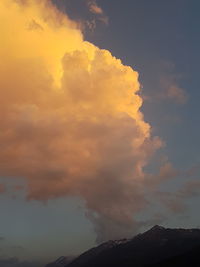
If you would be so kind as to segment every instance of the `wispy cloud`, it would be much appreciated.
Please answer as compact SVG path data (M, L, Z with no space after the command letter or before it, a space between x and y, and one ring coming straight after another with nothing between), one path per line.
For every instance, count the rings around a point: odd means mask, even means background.
M167 75L161 79L160 84L163 89L161 92L159 97L163 99L166 99L171 100L178 104L182 104L180 105L186 104L187 100L188 100L188 96L186 92L183 88L179 86L176 76L177 75L169 75L169 74Z
M90 12L95 15L97 16L97 20L98 20L107 25L109 21L109 20L104 11L97 3L96 0L87 0L87 4Z
M97 4L95 0L90 1L92 0L88 1L89 10L93 13L96 14L102 14L100 15L104 14L104 13L103 9L99 6Z
M148 88L146 88L146 94L144 93L143 97L144 101L151 102L157 102L166 101L181 105L182 105L186 104L189 98L187 91L181 84L184 77L181 74L177 73L175 66L172 62L161 62L163 61L159 62L158 61L155 72L157 73L153 79L150 81L154 81L148 86L153 87L149 94L147 94L148 92Z

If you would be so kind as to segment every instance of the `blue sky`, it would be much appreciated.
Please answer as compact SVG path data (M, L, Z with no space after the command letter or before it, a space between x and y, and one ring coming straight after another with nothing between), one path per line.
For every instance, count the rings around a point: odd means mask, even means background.
M157 0L151 1L123 1L123 2L116 0L113 5L113 1L102 1L101 5L109 16L110 20L109 26L104 28L100 34L98 31L88 36L89 40L104 48L111 50L114 55L122 59L125 64L133 66L139 73L144 95L155 97L163 90L160 80L164 77L171 79L175 76L175 81L179 86L185 90L188 96L188 102L184 105L178 105L169 99L154 99L144 102L143 110L146 120L153 125L154 131L166 141L167 145L166 147L167 153L171 160L183 167L186 165L194 164L199 161L198 150L199 129L198 125L199 103L199 77L198 72L200 35L199 34L199 25L200 21L198 13L200 3L194 0L192 1L161 1Z
M150 172L155 172L157 162L167 158L170 163L178 173L171 179L161 184L158 190L170 192L170 196L165 201L175 201L187 204L170 215L168 204L164 213L158 199L151 195L149 209L138 214L138 218L142 220L154 221L170 227L199 227L199 221L198 208L200 200L198 196L200 187L195 189L190 187L185 189L185 182L199 182L199 169L200 163L199 146L200 126L199 121L200 107L199 103L200 95L199 86L200 82L199 67L200 55L199 51L200 43L200 19L199 14L200 4L199 0L172 0L166 1L162 0L100 0L96 2L103 11L102 17L108 19L108 23L103 22L98 15L90 13L84 0L53 0L56 5L71 18L82 22L95 21L96 27L92 30L86 27L84 31L85 39L101 48L109 50L115 57L120 58L125 65L129 65L139 72L139 79L142 86L141 95L144 100L142 110L145 119L152 127L152 134L159 137L165 142L165 146L155 155L154 159L148 167ZM83 199L74 197L65 197L52 199L44 203L39 201L31 200L25 200L25 192L21 189L15 193L11 190L15 185L24 184L23 178L9 179L2 176L1 181L6 184L8 191L0 195L1 220L0 225L0 255L4 258L15 256L21 259L49 261L60 256L77 254L95 245L96 234L93 225L85 213L85 203ZM170 87L175 87L177 94L171 94ZM140 230L145 230L145 224Z

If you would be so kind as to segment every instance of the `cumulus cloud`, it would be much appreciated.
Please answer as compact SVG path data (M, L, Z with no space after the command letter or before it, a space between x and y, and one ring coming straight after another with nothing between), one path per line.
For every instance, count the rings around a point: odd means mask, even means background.
M148 163L155 151L163 145L159 138L151 138L151 126L144 121L143 115L139 110L142 104L142 99L137 93L140 89L137 72L130 67L124 65L107 50L102 50L90 43L84 41L82 34L75 23L62 14L48 1L29 0L25 1L2 0L0 3L1 31L2 42L0 48L0 89L1 93L0 106L0 121L1 125L0 142L1 146L0 155L0 174L6 176L20 176L27 180L28 186L27 198L41 200L68 195L80 196L84 199L89 216L101 233L101 240L106 239L111 235L123 236L124 229L130 233L136 225L134 218L134 214L145 206L144 190L145 182L145 174L143 169Z

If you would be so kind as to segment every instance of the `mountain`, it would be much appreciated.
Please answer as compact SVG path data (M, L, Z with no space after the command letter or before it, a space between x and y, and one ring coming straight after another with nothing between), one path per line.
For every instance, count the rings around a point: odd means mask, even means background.
M152 265L149 265L149 267L180 267L199 267L200 265L199 254L200 256L200 246L198 246L182 254L175 256L169 258Z
M158 226L154 226L153 228L128 240L126 239L113 241L109 241L89 250L82 254L71 262L65 265L65 267L135 267L168 267L177 266L175 267L184 266L191 267L200 266L200 261L199 257L200 253L200 229L171 229Z

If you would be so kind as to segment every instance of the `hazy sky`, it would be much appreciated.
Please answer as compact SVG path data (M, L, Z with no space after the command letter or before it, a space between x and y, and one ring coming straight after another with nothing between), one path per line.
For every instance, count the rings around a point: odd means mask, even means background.
M3 60L0 64L0 121L1 125L0 144L0 207L1 211L0 234L0 257L9 261L12 256L23 260L50 261L62 255L72 255L77 254L107 239L133 235L155 224L160 224L171 227L200 227L200 217L198 213L200 184L199 176L200 172L199 139L200 134L199 117L200 112L199 97L200 74L199 76L200 19L199 14L200 4L198 0L98 0L57 0L53 1L62 14L56 12L52 6L40 4L37 0L25 1L3 0L0 6L0 18L2 18L0 54Z

